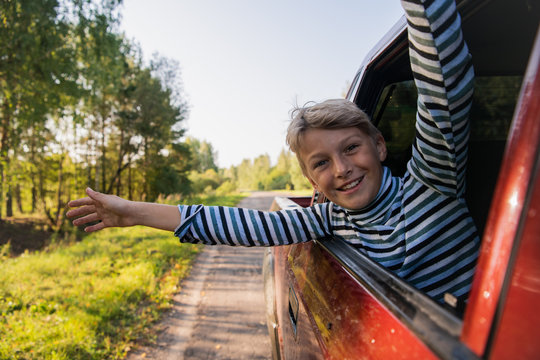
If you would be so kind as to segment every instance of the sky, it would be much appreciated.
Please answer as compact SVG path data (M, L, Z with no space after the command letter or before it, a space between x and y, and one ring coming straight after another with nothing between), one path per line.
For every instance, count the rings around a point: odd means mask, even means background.
M183 89L190 110L184 124L186 135L211 143L217 154L217 165L222 168L240 164L243 159L253 159L262 154L268 154L274 165L282 149L287 149L285 137L291 109L296 105L333 98L342 98L368 52L403 14L398 0L153 0L124 0L120 30L141 47L144 58L148 60L156 53L179 62Z

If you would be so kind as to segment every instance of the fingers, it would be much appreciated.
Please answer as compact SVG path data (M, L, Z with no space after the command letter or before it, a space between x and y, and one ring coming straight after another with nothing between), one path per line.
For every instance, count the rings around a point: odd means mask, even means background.
M86 194L89 196L79 199L73 200L68 203L68 207L73 208L66 213L66 216L71 219L76 218L72 221L73 225L78 226L94 223L84 228L85 232L92 232L101 230L107 226L103 223L102 214L98 214L100 208L102 208L103 203L108 195L103 194L95 191L90 188L86 188Z
M94 232L102 229L106 227L104 223L101 220L98 214L94 211L87 213L83 211L85 208L92 208L89 206L72 210L66 214L69 217L74 217L82 214L88 214L85 216L79 217L72 221L73 226L83 226L89 223L95 223L85 227L84 230L86 232Z
M86 192L88 196L83 198L78 199L68 202L68 207L78 207L86 205L90 205L95 204L95 203L98 199L98 198L101 194L87 187Z
M80 206L75 209L69 210L66 214L67 217L70 218L87 215L96 212L96 208L93 202L87 205L77 205ZM68 205L72 203L70 201L70 203Z
M72 199L69 203L68 201L68 206L71 207L77 207L85 205L92 205L94 204L94 200L93 199L89 197L79 199L73 200Z
M89 233L101 230L105 228L105 226L103 222L100 222L94 225L88 226L84 229L84 231Z
M95 191L89 187L87 187L86 190L85 189L87 195L92 199L96 201L100 201L100 197L105 194L103 194L99 192Z
M84 225L88 223L97 221L101 220L98 215L96 212L92 213L83 217L78 218L72 221L73 225L78 226Z

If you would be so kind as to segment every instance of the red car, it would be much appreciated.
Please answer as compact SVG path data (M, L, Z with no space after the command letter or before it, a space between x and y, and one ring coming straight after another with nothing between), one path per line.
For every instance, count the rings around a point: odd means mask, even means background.
M458 1L458 9L463 19L463 32L473 58L476 77L474 102L471 114L471 133L467 179L467 202L482 239L481 250L471 294L465 310L440 305L381 266L338 240L330 239L268 249L265 257L264 272L268 323L275 359L434 359L525 359L540 358L540 179L540 39L539 35L540 2L531 0ZM403 175L413 139L417 95L409 64L405 19L403 17L368 55L357 74L347 97L369 114L386 139L389 155L385 165L391 168L394 175ZM272 209L310 205L310 198L276 198Z

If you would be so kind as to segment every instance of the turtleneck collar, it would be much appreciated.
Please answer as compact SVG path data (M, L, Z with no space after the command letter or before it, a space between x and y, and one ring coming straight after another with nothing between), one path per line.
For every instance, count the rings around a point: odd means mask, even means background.
M375 225L384 223L390 215L390 210L396 196L398 196L400 187L400 178L393 177L389 168L383 166L383 174L381 186L374 200L364 208L356 210L348 209L344 209L345 211L353 222L359 225L370 224Z

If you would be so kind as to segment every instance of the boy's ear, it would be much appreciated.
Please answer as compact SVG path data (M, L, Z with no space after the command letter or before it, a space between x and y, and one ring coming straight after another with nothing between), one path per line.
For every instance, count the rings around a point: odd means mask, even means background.
M301 168L303 176L308 180L315 190L319 191L320 192L317 185L310 176L309 176L307 171L304 166L301 165Z
M379 159L382 163L386 158L387 154L387 150L384 138L383 136L379 134L377 137L376 145L379 157Z

